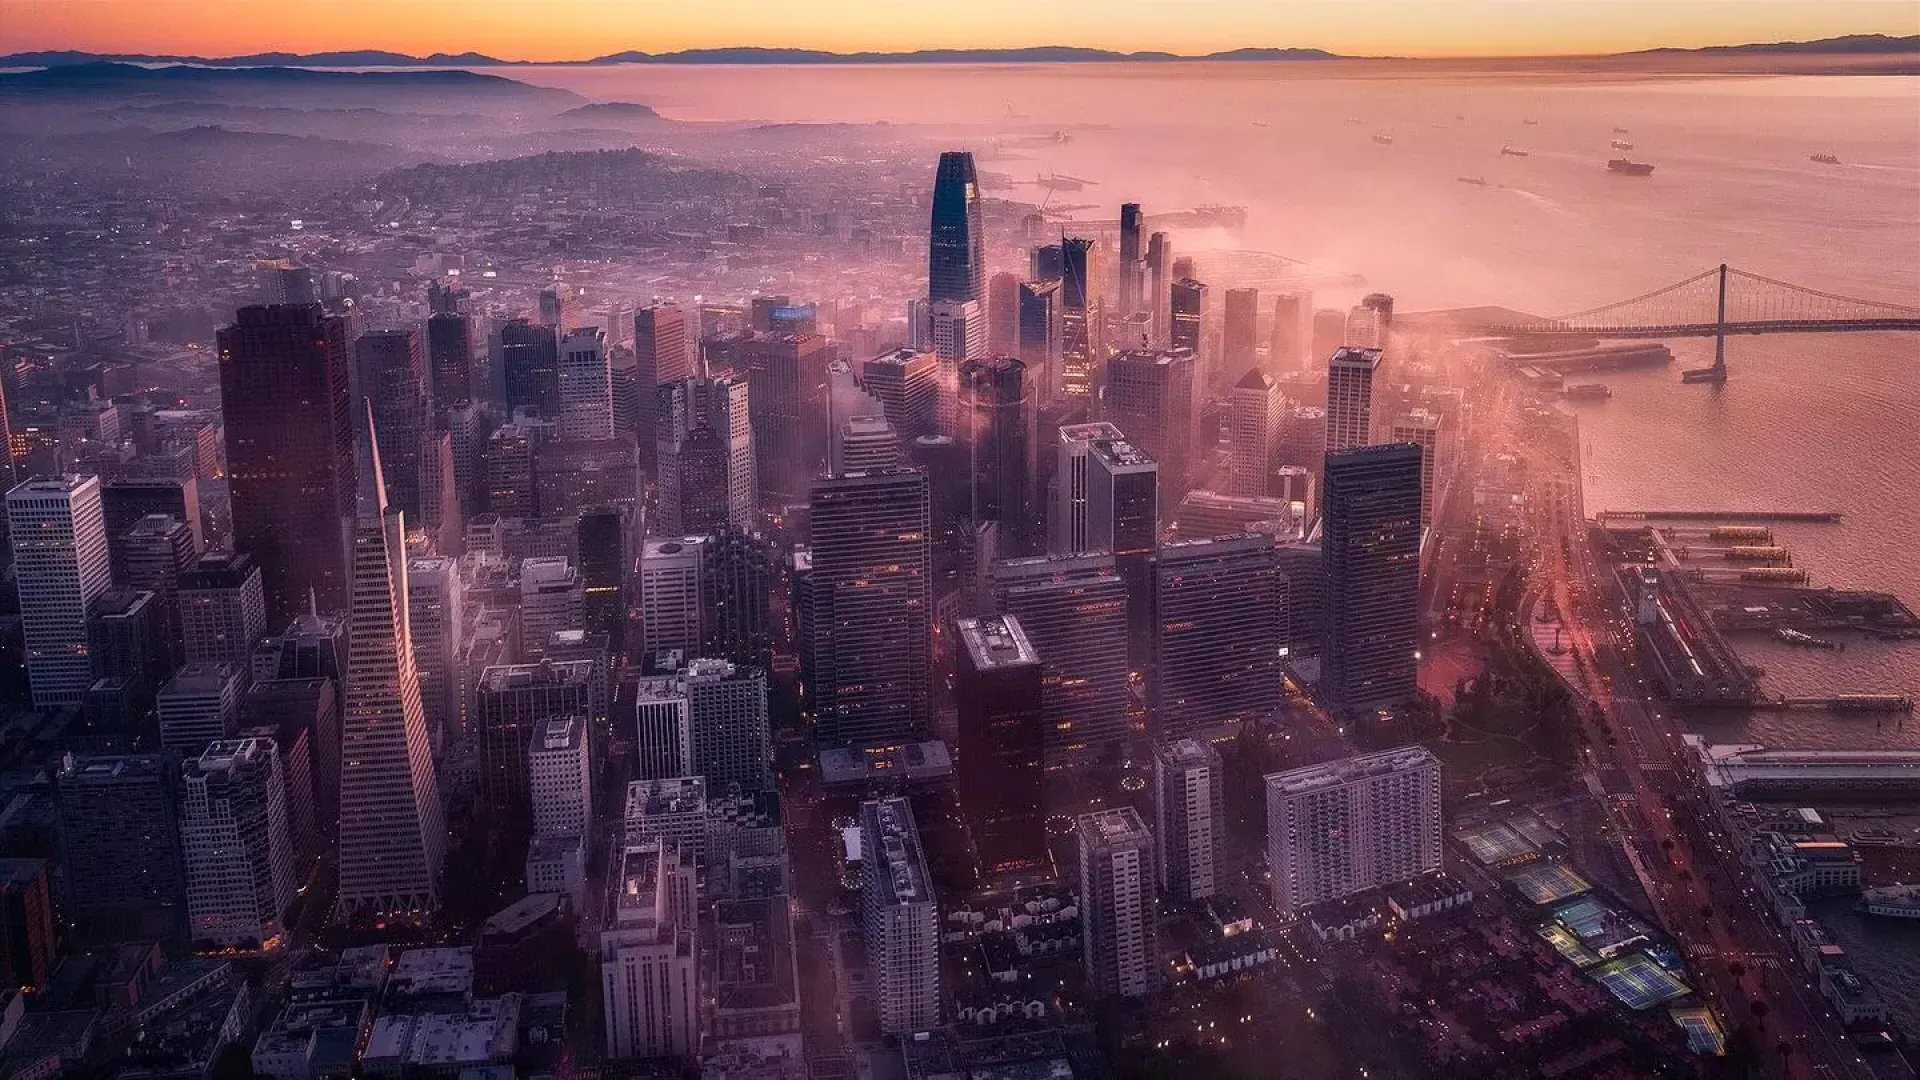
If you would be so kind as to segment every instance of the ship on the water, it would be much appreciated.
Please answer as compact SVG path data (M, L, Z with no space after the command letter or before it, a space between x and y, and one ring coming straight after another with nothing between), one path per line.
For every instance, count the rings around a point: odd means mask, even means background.
M1566 385L1563 390L1564 396L1572 400L1581 401L1591 401L1608 400L1611 396L1610 388L1606 384L1600 383L1575 383Z
M1896 885L1868 889L1864 890L1858 907L1863 912L1884 917L1912 919L1920 918L1920 885Z
M1510 146L1503 146L1500 150L1501 156L1524 157L1530 156L1528 151Z
M1486 186L1487 182L1484 177L1472 176L1461 176L1456 179L1462 183L1477 186Z
M1634 149L1634 144L1629 141L1622 139L1613 139L1610 144L1613 149L1625 151Z
M1649 176L1655 168L1652 164L1635 162L1625 158L1616 158L1608 160L1607 167L1609 172L1619 175L1638 177Z
M1831 152L1820 152L1809 155L1809 160L1817 163L1837 165L1841 163L1837 155Z
M1625 135L1629 133L1629 128L1616 125L1612 129L1613 133Z
M1783 644L1806 648L1833 649L1838 648L1838 642L1822 638L1791 628L1782 628L1775 631L1775 638Z
M1393 139L1390 135L1382 134L1376 134L1371 137L1373 142L1380 145L1393 145Z

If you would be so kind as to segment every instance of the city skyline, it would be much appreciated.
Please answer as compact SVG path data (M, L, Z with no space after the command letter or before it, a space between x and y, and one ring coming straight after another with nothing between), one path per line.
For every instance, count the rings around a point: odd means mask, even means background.
M1338 5L1276 4L1253 0L1107 0L1103 3L1036 8L1013 0L980 0L964 24L876 0L845 0L769 11L753 0L715 0L696 9L638 11L608 0L572 5L567 17L530 20L519 6L491 0L466 4L459 29L449 26L437 6L417 0L353 0L285 5L269 23L235 17L245 5L234 0L174 0L166 20L151 20L151 6L131 0L16 0L7 28L0 30L0 51L78 50L219 56L276 50L307 52L383 49L420 54L478 52L509 61L579 61L628 49L656 53L705 48L794 48L844 52L937 49L1006 49L1052 46L1198 54L1246 48L1317 48L1343 55L1377 57L1489 57L1568 56L1805 40L1855 34L1911 35L1915 28L1910 5L1889 0L1766 0L1742 4L1689 0L1653 5L1634 0L1366 0Z

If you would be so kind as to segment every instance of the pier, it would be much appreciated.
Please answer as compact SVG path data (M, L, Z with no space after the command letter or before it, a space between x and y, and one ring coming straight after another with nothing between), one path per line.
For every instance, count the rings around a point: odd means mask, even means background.
M1779 510L1746 511L1684 510L1605 510L1598 515L1602 525L1609 520L1632 521L1688 521L1754 523L1781 522L1814 523L1839 523L1843 515L1837 511L1801 511Z
M1830 696L1759 698L1753 702L1752 708L1769 710L1824 709L1836 712L1869 714L1910 713L1914 710L1914 699L1902 695L1884 694L1838 694Z

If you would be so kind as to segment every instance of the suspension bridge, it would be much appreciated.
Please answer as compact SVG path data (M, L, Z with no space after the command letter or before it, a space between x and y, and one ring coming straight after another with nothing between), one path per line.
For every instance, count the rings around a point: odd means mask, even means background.
M1636 297L1567 315L1541 319L1481 322L1474 329L1491 336L1638 338L1712 337L1716 340L1714 366L1684 373L1687 382L1720 383L1726 380L1725 339L1731 335L1920 331L1920 308L1836 295L1722 265Z

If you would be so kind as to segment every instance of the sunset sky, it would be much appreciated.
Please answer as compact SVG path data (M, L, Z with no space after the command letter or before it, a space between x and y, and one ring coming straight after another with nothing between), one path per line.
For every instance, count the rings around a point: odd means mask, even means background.
M757 45L853 50L1057 44L1194 53L1247 46L1312 46L1350 54L1423 56L1571 54L1823 37L1851 33L1920 34L1920 7L1911 0L1041 0L573 0L555 5L524 0L0 0L0 51L65 48L95 51L227 55L268 50L311 51L373 47L413 53L476 50L507 59L581 59L627 49L657 52L694 47Z

